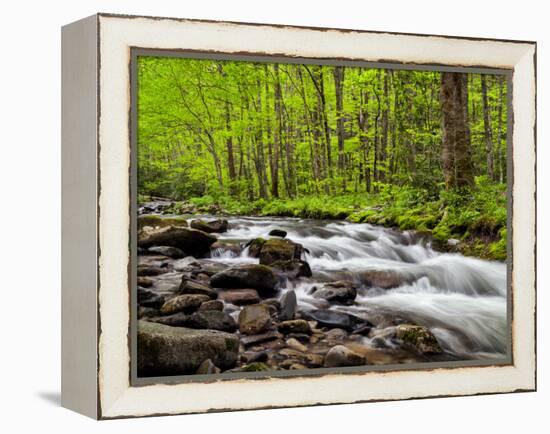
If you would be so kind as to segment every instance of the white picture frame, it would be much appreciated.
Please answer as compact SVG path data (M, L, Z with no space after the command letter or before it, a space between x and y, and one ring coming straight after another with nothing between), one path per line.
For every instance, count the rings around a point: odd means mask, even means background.
M536 297L535 261L536 233L535 193L536 189L536 43L526 41L512 41L330 29L98 14L63 27L62 44L63 237L62 252L62 406L98 419L296 406L528 391L536 390L536 352L535 329ZM512 156L513 169L511 241L513 252L511 260L512 320L512 359L510 364L402 370L335 373L287 378L237 378L168 384L132 384L131 365L130 227L131 61L133 48L173 51L206 52L320 59L343 59L377 63L391 62L413 67L468 67L505 69L511 72L513 117Z

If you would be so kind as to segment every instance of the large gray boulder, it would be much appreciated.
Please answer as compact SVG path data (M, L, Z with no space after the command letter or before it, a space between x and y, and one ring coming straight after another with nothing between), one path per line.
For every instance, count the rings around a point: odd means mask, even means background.
M267 266L255 264L246 264L238 266L232 267L215 274L211 277L210 284L216 288L239 289L244 289L251 288L260 291L273 291L277 283L277 278L271 269Z
M199 257L209 254L211 245L215 243L217 239L213 236L202 231L180 227L175 227L171 226L161 230L153 232L145 236L138 241L138 246L144 248L149 248L155 246L166 246L175 247L192 256Z
M179 327L173 327L139 320L137 336L138 376L158 376L191 374L195 373L202 363L208 359L216 366L224 370L233 368L237 361L239 345L239 340L236 335L213 330L197 330Z

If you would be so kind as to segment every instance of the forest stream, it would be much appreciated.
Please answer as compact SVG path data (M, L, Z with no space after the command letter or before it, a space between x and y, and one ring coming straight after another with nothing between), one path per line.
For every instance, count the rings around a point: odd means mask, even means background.
M316 360L312 365L296 356L294 365L281 363L295 355L292 351L326 355L328 349L338 343L363 357L364 364L382 364L438 361L494 359L505 356L507 345L506 267L504 263L467 257L454 253L441 253L432 249L429 241L412 232L402 232L378 226L337 221L265 217L228 217L226 231L215 234L217 241L203 259L189 258L174 259L141 249L140 267L164 267L164 272L148 277L149 291L169 299L193 266L193 277L207 283L210 276L209 287L227 286L212 274L261 262L252 240L282 240L300 247L300 263L309 265L305 273L277 272L276 292L260 293L259 299L249 298L251 289L241 289L240 297L217 297L225 301L223 309L240 326L242 319L241 310L251 303L275 304L280 317L289 292L297 301L296 314L282 320L307 319L314 330L306 335L297 329L266 343L247 336L241 341L236 370L245 365L251 353L268 352L261 360L271 368L300 369L324 364ZM193 228L193 218L206 224L220 218L201 214L189 219ZM408 327L416 327L426 335L411 337ZM177 320L156 319L151 320L170 325L180 325ZM289 335L297 342L286 352ZM186 315L183 326L194 325ZM259 329L254 334L262 336ZM345 362L341 365L359 364Z

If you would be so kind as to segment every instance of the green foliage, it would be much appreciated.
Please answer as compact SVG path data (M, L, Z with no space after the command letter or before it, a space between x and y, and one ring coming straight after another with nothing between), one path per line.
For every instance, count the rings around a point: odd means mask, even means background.
M167 197L177 201L170 210L176 214L191 212L288 216L321 219L343 219L427 232L443 247L449 238L459 239L467 254L500 259L506 257L506 82L499 76L486 75L488 107L483 104L480 74L468 74L468 114L473 165L477 176L475 188L445 191L442 164L442 110L439 98L441 74L433 71L405 71L344 67L339 94L334 66L262 63L139 56L138 61L138 189L140 201L149 196ZM493 177L488 178L487 138L484 111L492 121Z

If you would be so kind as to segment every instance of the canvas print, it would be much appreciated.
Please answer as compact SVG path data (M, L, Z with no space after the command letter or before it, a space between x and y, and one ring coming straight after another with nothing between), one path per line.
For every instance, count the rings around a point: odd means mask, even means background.
M137 106L135 137L137 195L135 269L136 360L138 377L257 372L302 374L324 368L425 366L440 362L495 363L507 359L510 349L507 272L507 190L508 76L488 71L460 72L288 61L255 61L138 55L135 70Z

